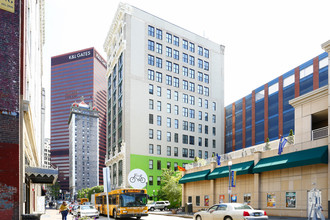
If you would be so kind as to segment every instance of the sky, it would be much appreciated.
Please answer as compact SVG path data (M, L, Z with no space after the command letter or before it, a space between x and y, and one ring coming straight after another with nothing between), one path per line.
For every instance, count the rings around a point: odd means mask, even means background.
M324 52L321 47L322 43L330 40L330 16L328 11L330 7L330 0L324 0L202 0L128 0L124 1L112 0L46 0L45 5L45 34L44 57L44 87L46 88L47 106L50 106L50 57L91 47L95 47L98 52L106 58L103 45L118 6L120 2L127 3L197 34L205 37L214 42L225 46L224 61L224 101L225 107L249 94L255 89ZM49 127L49 107L46 111L46 120ZM50 134L46 132L46 137Z

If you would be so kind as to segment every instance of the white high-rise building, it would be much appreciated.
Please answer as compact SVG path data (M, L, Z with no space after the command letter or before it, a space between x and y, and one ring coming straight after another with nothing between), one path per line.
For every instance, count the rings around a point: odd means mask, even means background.
M99 112L97 108L92 106L91 103L87 104L84 101L82 96L82 101L79 103L73 103L71 109L68 123L69 125L69 159L70 164L69 177L69 183L71 198L76 198L77 191L85 188L90 188L99 185L99 124Z
M107 151L106 166L110 167L113 186L128 186L127 174L135 168L143 169L148 175L148 192L153 192L159 188L162 168L177 169L178 166L182 166L198 157L206 159L217 153L222 154L224 140L223 115L224 103L224 46L216 43L139 9L127 4L120 4L104 44L104 48L107 54L108 100L107 137Z

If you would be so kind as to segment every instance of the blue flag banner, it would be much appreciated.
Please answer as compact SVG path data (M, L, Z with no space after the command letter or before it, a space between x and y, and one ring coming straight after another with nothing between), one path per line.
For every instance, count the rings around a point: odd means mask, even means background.
M219 160L221 160L221 156L217 154L216 155L217 159L215 160L217 160L217 164L220 165L221 165L221 161Z
M285 139L282 135L279 143L278 153L280 156L283 151L283 149L286 143L287 143L287 139Z
M231 171L231 176L232 174L231 181L231 185L232 187L236 187L236 171Z

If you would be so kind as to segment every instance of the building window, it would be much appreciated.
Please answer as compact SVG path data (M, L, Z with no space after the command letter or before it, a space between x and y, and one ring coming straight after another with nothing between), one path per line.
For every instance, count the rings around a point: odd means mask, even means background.
M183 48L188 50L188 41L183 39L182 44L183 44Z
M161 111L161 101L157 101L157 110L160 111Z
M187 148L183 148L182 151L182 157L188 157L188 149Z
M154 80L154 71L149 69L148 72L148 79L150 80Z
M174 147L174 156L176 156L177 158L178 154L178 147Z
M162 54L162 44L156 43L156 52L160 54Z
M198 80L202 82L203 82L203 73L202 72L198 72Z
M161 161L159 159L157 162L157 170L161 170Z
M189 90L193 92L195 92L195 84L193 82L189 82Z
M154 51L154 41L148 40L148 50L153 51Z
M177 46L179 46L179 37L175 36L173 38L173 44Z
M189 130L193 132L195 131L195 123L191 122L189 124Z
M202 85L198 85L198 94L203 94L203 86Z
M153 160L149 160L149 169L153 169Z
M193 79L195 79L195 70L191 69L189 71L189 77Z
M154 56L148 54L148 64L154 66Z
M183 130L188 130L188 121L183 121Z
M157 155L161 155L161 145L157 145Z
M195 137L193 136L189 136L189 143L190 145L194 145L195 143L194 144Z
M194 158L195 156L195 150L193 149L189 149L189 158Z
M174 142L177 143L178 143L178 133L174 133Z
M209 75L208 74L204 74L204 82L208 84L209 82Z
M153 114L149 114L149 124L153 124Z
M195 60L194 56L189 56L189 64L193 66L195 65Z
M149 176L149 185L152 186L153 184L153 176Z
M188 108L183 107L182 109L183 113L181 114L185 117L188 117Z
M204 87L204 94L205 96L209 96L209 88L208 87Z
M289 85L294 83L295 81L295 77L296 76L292 75L290 76L289 76L285 78L284 77L283 84L283 88Z
M205 125L204 132L206 134L208 134L208 127L209 126Z
M158 72L156 72L156 81L162 83L162 73Z
M148 28L148 35L154 37L155 33L155 31L154 27L149 25Z
M159 130L157 130L157 140L161 140L161 131Z
M216 102L214 102L213 101L212 106L213 111L216 111Z
M205 121L208 121L208 114L209 113L205 112Z
M196 206L200 206L200 196L196 196Z
M172 34L166 33L166 41L171 44L172 42Z
M195 44L191 42L189 42L189 50L194 53L195 51Z
M153 139L153 129L149 129L149 139Z
M168 75L166 75L166 84L168 85L172 85L172 76Z
M177 129L179 128L179 121L180 120L176 119L174 121L174 128Z
M179 65L175 63L173 65L173 71L174 73L178 73L179 75Z
M204 56L207 58L209 58L209 50L208 49L204 49Z
M216 123L216 115L213 114L212 117L212 122L215 123Z
M202 98L199 98L198 101L198 106L201 107L202 107Z
M156 58L156 65L158 68L162 68L162 59L157 57Z
M202 138L200 136L198 139L198 146L202 146ZM200 158L202 158L201 156Z
M204 70L207 70L208 72L209 68L209 63L206 61L204 61Z
M179 97L178 92L176 90L174 93L174 100L177 101L178 101Z
M212 147L215 148L216 148L216 140L212 140Z
M182 70L183 76L188 76L188 68L184 66L183 65Z
M161 177L159 175L157 178L157 185L161 185Z
M208 100L206 98L204 101L205 109L208 109Z
M157 96L161 97L161 87L157 86Z
M167 156L171 156L171 147L169 146L167 146ZM168 169L170 168L168 167L167 167ZM168 163L169 163L169 162L168 161Z
M198 54L202 56L203 56L203 47L199 46L198 47Z
M166 56L168 57L172 57L172 48L168 47L166 47Z
M171 72L172 70L172 62L168 61L166 61L166 70Z
M188 144L188 135L182 135L182 143L184 144Z
M189 117L191 118L195 118L195 110L193 109L189 109Z
M202 133L202 124L198 124L198 133Z
M182 99L183 103L188 103L188 95L187 94L183 94L182 98L183 100Z
M176 162L174 162L174 171L177 171L178 169L178 163Z
M255 94L255 100L256 102L264 98L264 90L262 90L260 91Z
M149 109L153 110L154 106L154 103L152 99L149 99Z
M154 152L154 148L153 144L149 144L149 154L153 154Z
M190 103L191 105L195 105L195 97L193 96L189 96Z
M188 54L183 53L183 62L188 63Z
M177 50L173 50L173 57L174 59L179 60L179 51Z
M205 155L204 159L208 159L208 151L205 151L204 155L205 153Z
M202 150L199 150L198 153L198 157L201 158L202 158Z
M158 29L156 29L156 38L162 40L162 30Z
M171 142L171 132L167 132L167 142Z
M270 86L269 87L268 91L268 95L270 95L278 91L278 83L276 83Z
M168 117L167 120L167 127L170 128L171 126L171 118Z
M199 59L198 60L198 68L204 69L203 68L203 60Z
M174 77L174 81L173 86L179 88L179 78Z
M171 99L171 90L169 89L167 89L167 99Z
M204 142L206 148L207 146L208 148L208 138L205 138L204 140L205 144Z
M157 125L160 126L161 126L162 122L162 120L161 116L158 115L157 118Z
M179 110L178 105L175 105L174 108L174 113L175 115L179 115Z
M188 90L188 81L184 80L183 81L183 89Z

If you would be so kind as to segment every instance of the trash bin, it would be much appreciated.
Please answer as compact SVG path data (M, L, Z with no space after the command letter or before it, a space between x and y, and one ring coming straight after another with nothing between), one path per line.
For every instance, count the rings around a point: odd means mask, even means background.
M188 213L186 214L191 213L193 212L192 207L192 203L186 203L185 206L185 213Z
M185 213L185 206L182 207L182 212Z
M22 220L40 220L40 218L41 214L22 214Z

